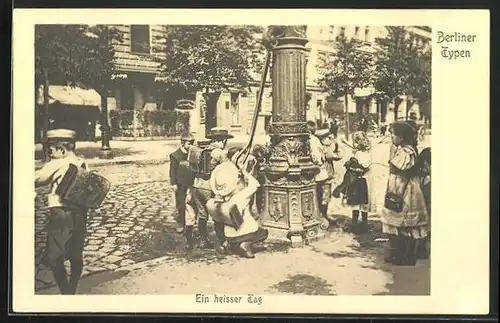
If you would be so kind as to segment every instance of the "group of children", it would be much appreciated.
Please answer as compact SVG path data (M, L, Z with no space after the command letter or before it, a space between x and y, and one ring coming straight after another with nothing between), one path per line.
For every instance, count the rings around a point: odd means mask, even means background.
M211 133L207 136L209 142L205 143L210 152L210 169L206 174L194 173L188 160L189 153L196 142L191 135L184 135L181 139L181 147L170 155L170 179L175 191L176 206L178 210L177 225L177 231L184 234L188 252L194 248L193 230L196 225L201 239L199 246L202 250L217 245L220 252L233 252L247 258L253 258L252 245L267 239L267 230L260 228L251 211L251 207L255 193L260 185L251 173L248 163L242 167L237 167L235 163L231 160L227 148L227 141L233 137L226 129L219 127L211 129ZM210 216L214 222L215 241L210 242L207 227L207 221Z
M389 160L389 174L381 216L383 233L389 236L389 247L386 262L396 265L415 265L418 258L427 258L429 253L430 219L431 205L430 196L431 148L426 148L419 152L417 148L418 128L410 122L397 122L390 125L389 130L392 136ZM321 169L316 177L320 213L330 221L335 220L328 216L327 211L330 196L341 199L343 205L350 211L351 223L344 229L354 233L361 233L368 229L368 214L378 212L372 167L371 150L371 143L365 131L358 131L353 134L351 143L342 139L343 144L353 149L350 158L344 163L345 171L342 182L333 189L334 162L343 159L335 137L327 127L317 130L314 122L309 122L311 156L312 160Z
M267 238L268 232L260 227L252 215L251 207L260 184L247 166L239 167L231 160L226 149L228 139L233 138L225 129L213 128L207 145L211 147L211 174L207 177L195 176L189 169L188 154L195 141L191 135L184 135L181 140L181 147L170 155L170 179L175 192L175 198L178 211L177 231L185 234L188 249L193 249L193 231L196 224L201 237L200 248L212 245L208 237L207 222L209 215L214 221L214 231L223 251L233 251L247 258L253 258L252 244L263 241ZM430 213L431 209L430 194L431 156L430 147L418 152L416 130L409 122L396 122L390 126L392 141L389 157L389 175L381 218L383 232L389 236L389 253L385 261L397 265L414 265L417 259L428 256L428 245L430 234ZM57 189L66 170L72 165L88 170L87 162L75 155L75 132L67 129L50 130L47 135L51 159L35 176L35 185L49 184L51 189L46 201L50 211L47 227L47 244L42 262L51 268L56 282L62 294L75 294L83 267L83 250L86 232L87 209L69 204L59 197ZM367 228L369 212L376 212L376 207L370 154L371 142L363 131L354 133L351 142L343 141L354 150L344 166L346 170L342 183L334 188L334 163L344 158L331 128L317 129L315 123L308 123L310 134L310 149L312 161L321 169L316 176L317 190L320 213L328 219L327 208L331 197L341 198L351 211L352 221L348 230L355 232ZM71 272L69 277L64 264L64 260L70 260Z

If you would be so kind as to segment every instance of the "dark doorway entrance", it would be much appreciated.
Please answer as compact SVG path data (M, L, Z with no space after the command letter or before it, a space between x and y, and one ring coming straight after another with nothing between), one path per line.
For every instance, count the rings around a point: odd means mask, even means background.
M221 94L220 92L216 92L216 93L205 94L204 96L205 104L206 102L205 109L205 135L208 136L212 128L217 127L217 104L219 100Z
M377 113L379 113L381 122L386 122L387 110L387 102L386 102L383 100L378 100L377 103Z

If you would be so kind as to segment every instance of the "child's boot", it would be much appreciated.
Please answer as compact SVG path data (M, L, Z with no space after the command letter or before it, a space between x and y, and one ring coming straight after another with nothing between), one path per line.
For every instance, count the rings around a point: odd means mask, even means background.
M209 248L213 246L210 242L208 238L207 221L208 220L204 219L200 218L198 221L198 229L200 236L201 240L200 241L200 249L205 249Z
M359 210L353 210L352 213L352 217L350 226L348 227L348 231L354 233L357 231L358 222L359 216Z
M186 240L186 250L189 251L193 250L193 230L193 226L186 226L184 231Z
M361 212L362 220L361 225L361 229L364 233L365 232L368 230L368 213L366 212Z

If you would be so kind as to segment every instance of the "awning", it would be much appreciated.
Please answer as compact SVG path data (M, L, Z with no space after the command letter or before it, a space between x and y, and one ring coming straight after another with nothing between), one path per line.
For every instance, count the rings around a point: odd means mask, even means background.
M90 89L88 90L77 87L64 86L50 85L49 88L49 104L57 102L64 105L92 106L101 107L101 96L94 90ZM43 90L43 85L39 88L37 104L44 105Z
M364 97L372 95L376 92L375 91L373 88L355 88L354 91L354 96L359 97Z

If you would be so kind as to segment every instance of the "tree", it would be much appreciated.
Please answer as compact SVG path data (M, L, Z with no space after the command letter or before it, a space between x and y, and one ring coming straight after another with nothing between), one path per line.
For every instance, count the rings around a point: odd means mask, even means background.
M426 50L423 46L417 48L417 52L412 66L413 72L410 74L411 78L409 81L409 93L415 102L418 103L421 117L425 117L426 120L430 121L431 119L430 107L431 95L431 60L432 54L430 49Z
M101 157L106 158L112 158L109 142L109 138L110 134L108 117L107 102L108 91L112 85L113 81L112 79L115 72L115 66L114 62L115 56L115 49L114 44L122 41L121 33L115 28L108 25L95 25L91 26L87 26L84 35L79 40L79 59L76 67L78 72L78 82L85 87L93 89L101 96L101 126L102 134Z
M252 72L262 66L263 47L255 36L255 34L263 31L260 27L250 26L202 25L172 25L166 27L166 35L160 50L163 55L158 56L161 64L159 79L170 93L181 99L187 95L202 91L206 104L206 134L216 123L216 106L222 91L229 91L233 90L246 91L253 79Z
M107 114L107 96L114 69L114 58L115 52L113 43L121 40L121 35L115 28L104 25L40 25L35 28L35 92L37 96L41 84L44 84L44 102L45 106L44 125L44 147L46 152L46 133L48 126L48 87L50 83L57 84L66 84L72 86L79 86L96 90L101 97L101 105L102 147L103 153L109 155L109 130Z
M45 160L49 159L47 143L47 133L49 125L49 94L48 89L51 83L60 84L74 84L78 78L78 53L80 49L78 45L80 39L84 36L85 26L81 25L36 25L35 31L35 102L38 102L39 90L42 85L44 89L44 104L42 132L42 140Z
M387 29L388 33L387 37L377 38L376 41L378 48L375 54L376 64L374 78L374 85L377 91L381 92L390 100L394 102L394 115L396 121L398 118L398 112L399 106L403 100L402 97L409 94L409 88L410 80L413 79L411 66L414 61L416 53L413 40L405 28L400 26L388 26Z
M103 137L102 146L103 153L109 151L109 129L107 119L107 94L114 71L114 41L121 41L120 33L115 28L104 25L38 25L35 30L35 92L37 96L40 84L44 84L44 102L45 106L44 127L44 147L47 160L46 143L46 132L48 128L48 87L50 83L59 84L76 85L96 90L101 96L101 109Z
M346 138L349 138L348 103L348 97L354 95L355 88L364 88L370 85L372 80L373 55L365 50L362 42L354 38L348 39L342 34L335 39L334 46L335 51L320 58L317 68L320 75L317 81L320 86L331 95L336 98L344 96L346 117Z

